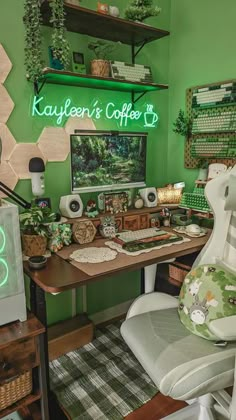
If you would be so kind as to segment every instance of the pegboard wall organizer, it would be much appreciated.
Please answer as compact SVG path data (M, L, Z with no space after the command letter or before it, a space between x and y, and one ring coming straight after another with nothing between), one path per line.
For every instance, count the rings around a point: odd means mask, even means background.
M193 121L192 135L187 140L185 144L185 168L196 168L198 165L198 159L207 159L209 163L221 162L229 166L235 164L236 152L236 79L198 86L187 89L186 94L186 108L187 116Z

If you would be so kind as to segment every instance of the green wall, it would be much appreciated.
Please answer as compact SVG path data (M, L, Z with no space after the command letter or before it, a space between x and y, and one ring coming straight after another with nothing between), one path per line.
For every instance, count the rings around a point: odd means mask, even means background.
M44 118L33 118L30 114L30 104L32 100L33 92L32 84L25 79L24 58L24 29L22 18L24 13L23 6L24 2L17 0L9 0L0 4L0 40L13 64L13 68L5 83L7 89L15 104L15 108L7 123L17 142L36 142L44 127L54 125L54 122ZM167 149L168 91L150 93L144 97L137 106L141 106L152 101L160 116L159 128L149 132L147 178L148 185L163 185L167 176ZM140 274L136 272L102 281L97 284L92 284L87 287L87 295L88 313L91 314L105 309L135 297L139 294ZM104 103L114 98L118 104L130 100L130 94L97 90L46 85L41 93L51 102L59 102L70 96L73 100L88 106L96 97ZM168 83L169 38L168 37L145 47L137 58L137 62L149 64L153 72L154 80L164 83ZM60 196L70 193L69 157L65 162L47 164L45 173L46 189L45 195L51 197L53 209L57 211ZM71 291L55 296L47 295L48 318L49 324L71 316ZM68 33L68 39L73 50L83 52L85 56L88 72L89 70L89 60L92 56L87 47L88 37L78 34ZM164 8L160 16L149 19L150 24L165 29L169 29L170 11L170 0L162 0L158 3ZM119 46L110 58L129 62L131 58L131 49L126 46ZM27 199L31 199L31 185L30 180L18 182L15 190ZM47 66L47 48L50 43L51 29L43 28L43 48ZM98 129L117 129L116 122L99 121L96 125ZM77 289L77 308L80 312L82 308L82 291ZM127 2L123 0L116 3L121 11L121 16ZM140 131L140 126L133 124L126 127L131 131ZM91 0L86 2L83 6L94 8L97 2ZM89 196L87 195L83 198L85 203ZM155 56L155 60L150 58Z
M219 0L173 0L171 4L171 26L169 72L169 121L168 144L168 165L167 170L169 182L180 180L185 180L187 185L187 189L193 188L193 182L197 174L197 170L184 169L184 138L172 132L173 122L176 118L180 108L185 109L185 92L187 88L194 86L235 78L236 56L234 52L235 48L236 30L235 20L236 12L236 4L235 0L228 0L224 3Z
M148 157L148 185L160 186L167 182L182 180L186 182L187 188L191 190L197 171L184 169L184 143L183 138L173 133L172 126L180 108L185 108L185 90L191 86L229 79L235 77L236 57L234 53L234 44L236 36L236 28L235 24L236 6L235 0L227 0L226 6L219 0L167 0L154 1L162 7L162 14L147 21L151 25L171 31L171 36L145 46L138 57L137 62L147 64L151 66L155 82L169 83L169 90L148 94L140 102L140 106L150 101L154 103L160 117L159 127L149 133ZM30 101L33 93L32 85L25 80L24 59L24 29L22 21L23 11L23 1L9 0L0 4L0 41L3 45L13 64L13 68L5 84L15 104L15 108L7 123L17 142L36 142L44 126L53 125L48 120L33 118L29 114ZM139 273L128 273L124 276L120 276L89 285L87 289L88 313L92 314L137 296L139 292ZM50 101L61 100L68 96L88 104L96 97L105 102L115 97L117 102L128 101L127 94L58 86L46 86L43 92ZM57 209L60 196L70 193L69 158L66 162L46 164L46 195L51 197L54 209ZM70 291L56 296L47 296L49 323L71 316ZM67 35L73 49L85 53L87 66L92 53L87 50L88 37L71 33ZM16 191L28 199L32 198L30 180L17 183ZM111 58L130 61L130 49L126 46L119 46ZM50 29L43 28L45 58L50 40ZM97 125L97 129L117 129L116 124L100 121ZM77 308L79 312L82 307L82 293L78 288L77 295ZM127 1L112 1L123 11ZM95 8L96 2L91 0L81 4L87 7ZM136 131L141 129L134 124L127 129Z

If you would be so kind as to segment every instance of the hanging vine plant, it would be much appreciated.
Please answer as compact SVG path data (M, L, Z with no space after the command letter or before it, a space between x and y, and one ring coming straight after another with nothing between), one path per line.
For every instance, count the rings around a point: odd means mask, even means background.
M64 4L64 0L53 0L49 3L51 8L52 14L50 20L52 24L53 28L52 39L52 50L54 58L58 59L66 70L69 66L70 60L70 50L68 41L66 39L65 15Z
M33 82L37 81L41 75L43 66L42 58L41 45L41 25L40 0L25 0L24 7L24 15L23 19L25 27L25 49L24 47L25 55L25 59L26 75L27 79Z

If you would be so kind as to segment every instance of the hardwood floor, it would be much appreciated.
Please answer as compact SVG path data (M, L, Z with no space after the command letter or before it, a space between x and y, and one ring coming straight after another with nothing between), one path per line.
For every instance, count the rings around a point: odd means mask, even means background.
M154 397L154 398L132 413L125 417L125 420L158 420L188 405L185 402L174 400L159 393Z

